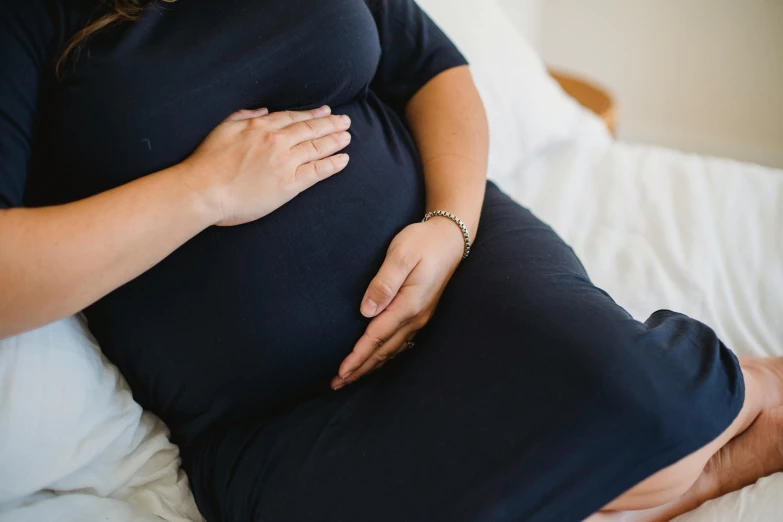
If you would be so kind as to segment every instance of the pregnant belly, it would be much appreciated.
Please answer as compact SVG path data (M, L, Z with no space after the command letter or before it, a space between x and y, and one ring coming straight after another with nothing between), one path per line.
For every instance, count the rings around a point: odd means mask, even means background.
M329 381L368 323L358 312L363 293L382 262L389 243L397 232L422 216L423 186L417 156L407 131L396 117L369 101L334 109L352 117L351 163L343 172L313 187L265 218L243 226L207 229L148 272L119 289L86 310L90 327L107 355L127 377L137 401L162 417L182 440L191 437L211 423L265 413L301 395L327 389Z

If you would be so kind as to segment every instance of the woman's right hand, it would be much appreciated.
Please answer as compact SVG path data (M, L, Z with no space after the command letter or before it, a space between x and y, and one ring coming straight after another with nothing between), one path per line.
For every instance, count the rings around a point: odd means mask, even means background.
M274 211L314 184L344 169L349 161L348 154L335 154L350 144L351 136L347 131L351 120L346 116L331 115L330 109L325 106L311 111L288 111L269 114L266 109L244 110L234 113L211 132L190 157L179 165L184 168L184 181L202 194L215 216L215 225L232 226L256 220Z

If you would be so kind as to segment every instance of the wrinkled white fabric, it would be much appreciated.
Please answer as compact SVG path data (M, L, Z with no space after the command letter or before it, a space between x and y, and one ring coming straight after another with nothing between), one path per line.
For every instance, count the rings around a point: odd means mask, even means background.
M727 160L686 154L670 150L608 142L589 134L553 148L535 158L514 181L501 184L510 194L555 228L576 251L596 284L604 288L636 317L642 319L661 307L681 311L712 326L727 345L740 354L783 355L783 175L783 171Z
M128 386L115 367L107 362L78 317L70 317L47 326L0 342L0 522L13 521L109 520L115 522L150 520L148 514L157 514L172 522L199 521L199 516L184 473L179 471L179 450L167 440L168 432L161 422L134 402ZM101 518L89 515L106 512Z
M654 310L665 308L683 312L713 327L724 342L738 354L783 356L783 171L727 160L685 154L671 150L609 142L593 124L588 122L569 142L557 144L533 158L515 179L502 181L499 185L548 223L572 246L594 281L637 318L644 321ZM730 493L678 518L677 522L777 522L783 518L783 473L778 473L738 492Z

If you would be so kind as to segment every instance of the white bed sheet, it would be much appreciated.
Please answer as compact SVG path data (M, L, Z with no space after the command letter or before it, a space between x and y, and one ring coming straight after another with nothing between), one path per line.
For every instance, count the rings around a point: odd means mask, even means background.
M569 140L552 144L527 162L516 178L498 180L505 190L547 222L574 248L595 283L606 290L637 319L644 320L656 309L666 308L683 312L713 327L724 342L739 354L783 355L783 171L729 160L687 154L666 149L612 142L596 120L587 115ZM777 474L741 491L729 494L679 518L677 522L777 522L783 511L783 474Z
M712 326L731 348L743 354L783 355L783 171L729 160L686 154L673 150L608 141L594 130L590 122L569 142L552 145L530 161L515 179L499 183L512 195L554 227L581 257L592 278L637 318L645 318L659 307L681 311Z

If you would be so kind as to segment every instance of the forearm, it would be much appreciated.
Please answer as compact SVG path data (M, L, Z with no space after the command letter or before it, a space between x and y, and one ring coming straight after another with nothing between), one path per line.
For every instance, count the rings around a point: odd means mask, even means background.
M77 312L152 267L189 239L213 223L215 211L206 204L201 192L187 184L185 168L178 166L139 179L128 184L95 196L66 205L28 209L24 208L0 210L0 338L31 329Z
M458 216L468 227L471 238L475 238L485 189L488 155L488 127L483 105L471 77L469 70L467 66L451 69L437 76L423 87L411 100L406 107L406 116L420 154L424 169L427 211L446 210Z

